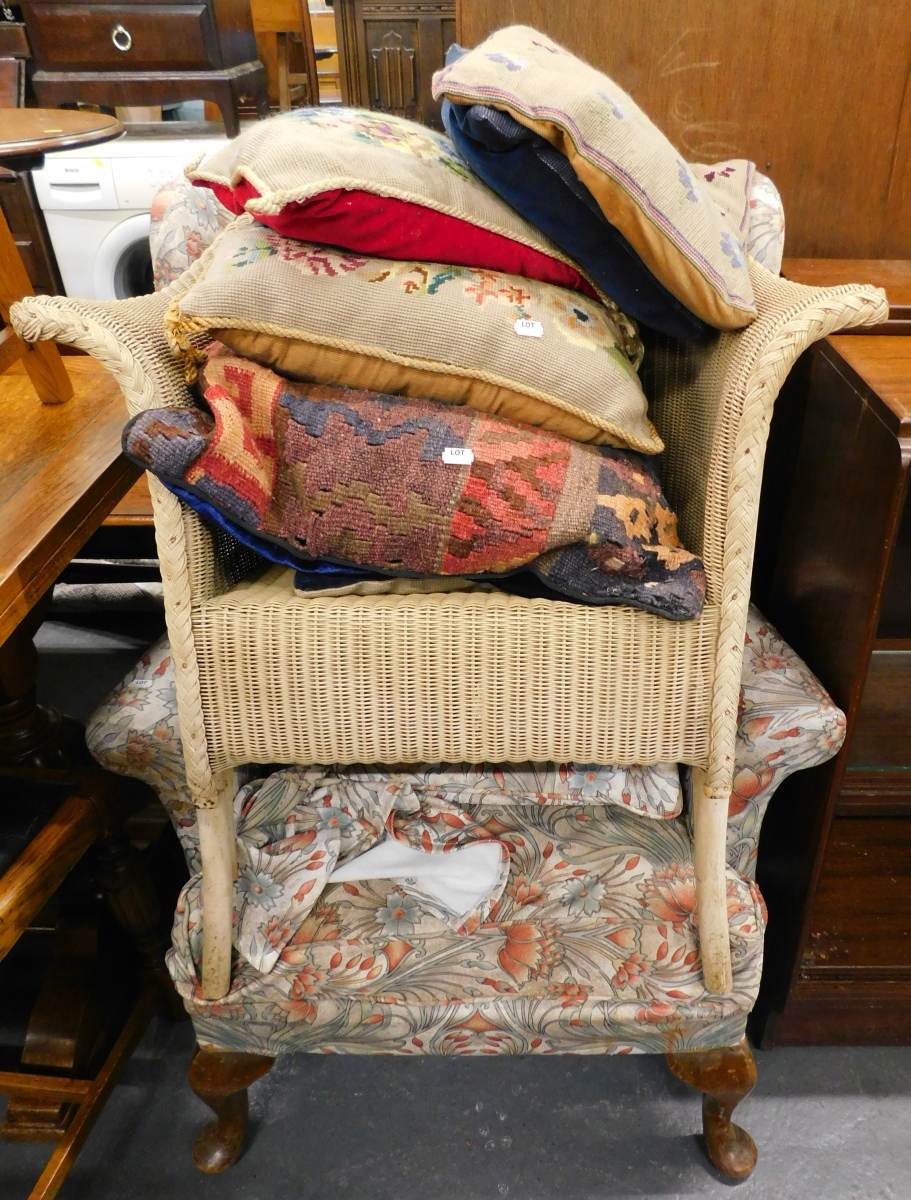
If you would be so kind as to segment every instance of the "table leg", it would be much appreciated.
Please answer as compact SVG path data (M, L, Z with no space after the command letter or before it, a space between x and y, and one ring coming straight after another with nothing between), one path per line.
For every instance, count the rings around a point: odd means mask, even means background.
M82 726L72 718L37 703L35 682L37 677L38 655L32 639L43 619L50 602L50 591L30 612L0 648L0 764L65 768L93 764L86 748Z
M56 345L52 342L25 343L8 330L7 338L14 338L15 356L9 354L10 342L3 341L2 346L8 347L4 359L15 357L21 359L41 402L47 404L63 403L73 395L73 386ZM33 295L33 289L4 215L0 210L0 316L8 323L10 305L23 297Z

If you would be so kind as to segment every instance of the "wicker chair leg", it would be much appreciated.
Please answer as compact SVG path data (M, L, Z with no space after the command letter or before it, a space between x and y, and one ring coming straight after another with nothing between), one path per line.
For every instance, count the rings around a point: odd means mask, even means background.
M228 992L230 985L232 939L233 891L237 868L236 843L233 816L233 772L224 772L216 792L216 804L212 807L200 807L197 812L202 868L203 945L202 954L202 992L205 999L220 999Z
M744 1038L734 1046L717 1049L671 1053L666 1056L669 1067L683 1081L703 1092L703 1131L709 1157L716 1168L731 1178L739 1179L750 1175L758 1161L755 1142L747 1132L733 1122L732 1115L735 1108L752 1090L756 1082L756 1065L748 1042Z
M705 985L710 993L725 994L733 987L727 906L725 866L728 807L728 795L721 798L709 794L704 770L693 768L693 794L695 837L695 873L700 945Z
M215 1113L217 1119L205 1127L196 1137L193 1148L194 1164L204 1173L218 1173L233 1165L244 1148L248 1111L247 1087L271 1069L275 1058L249 1053L223 1051L210 1047L200 1047L190 1065L188 1077L191 1088Z

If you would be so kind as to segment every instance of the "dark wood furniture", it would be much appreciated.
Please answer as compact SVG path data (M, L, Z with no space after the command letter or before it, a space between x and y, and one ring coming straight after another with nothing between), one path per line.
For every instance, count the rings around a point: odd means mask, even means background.
M0 450L0 783L5 801L0 814L0 992L4 1005L14 1003L25 973L7 967L39 912L46 926L52 901L54 945L42 961L43 979L27 1011L23 1048L15 1070L0 1070L0 1090L10 1095L1 1136L19 1140L50 1140L58 1143L31 1196L35 1200L54 1196L150 1014L153 999L167 988L159 904L147 873L122 829L137 790L131 782L103 772L91 762L79 724L36 703L37 657L32 638L57 575L139 476L119 452L124 401L111 374L89 357L70 358L68 370L53 343L23 343L7 325L0 333L0 405L4 421ZM13 109L0 113L0 161L22 168L40 165L43 153L59 145L90 145L121 134L119 121L93 113ZM145 964L147 985L142 991L128 954L104 977L103 936L90 899L100 885L118 922L131 934ZM7 319L11 304L32 289L4 219L0 215L0 315ZM140 804L148 801L148 789L138 788ZM95 856L88 876L86 854Z
M0 211L5 219L19 255L25 268L33 291L38 294L63 294L63 285L41 208L38 202L30 172L15 173L0 167Z
M46 151L98 144L120 136L124 130L118 120L101 114L38 109L0 109L0 166L16 172L40 166ZM0 316L5 324L0 330L0 373L17 360L22 359L35 390L44 404L60 404L72 396L72 386L64 368L58 351L53 344L26 345L7 324L9 307L16 299L33 293L30 280L4 215L0 211Z
M370 0L335 0L335 17L343 104L393 113L441 129L440 106L431 96L432 74L443 65L446 50L456 39L456 0L436 2L374 2Z
M26 64L30 57L30 52L24 24L20 22L0 20L0 107L16 107L24 105L26 98Z
M907 498L911 440L911 337L844 335L829 339L799 363L776 407L768 448L753 594L765 613L810 665L848 717L848 739L838 756L823 766L791 776L776 795L763 828L757 875L770 911L763 981L754 1016L754 1032L763 1047L802 1044L911 1044L911 630L911 502ZM911 287L911 263L891 263L887 269L865 271L870 282L886 283L898 323ZM848 263L812 267L788 262L784 272L805 281L836 283L866 275Z
M149 106L195 99L209 100L219 106L227 133L234 137L239 131L238 107L253 105L261 117L269 115L264 66L257 60L250 8L246 0L175 0L164 5L137 0L117 4L97 3L92 0L27 0L21 5L36 65L31 84L39 103L49 105L82 102L111 106Z
M542 30L617 80L689 160L705 164L736 157L749 158L772 177L783 194L789 253L802 256L911 257L911 0L871 3L867 0L809 3L804 0L763 0L762 4L716 0L605 0L584 4L558 0L458 0L458 41L474 47L494 29L517 22Z
M252 22L258 45L265 34L274 38L274 58L275 88L279 111L289 111L293 101L306 106L319 105L319 90L313 32L305 0L251 0ZM304 71L292 69L292 56L298 46Z

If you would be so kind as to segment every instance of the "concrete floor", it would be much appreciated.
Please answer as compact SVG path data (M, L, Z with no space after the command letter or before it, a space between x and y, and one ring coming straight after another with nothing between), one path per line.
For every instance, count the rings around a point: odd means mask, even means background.
M298 1056L279 1060L271 1074L251 1087L251 1140L244 1158L224 1176L204 1177L192 1167L189 1145L209 1112L184 1083L193 1043L191 1027L153 1022L59 1194L61 1200L499 1200L504 1197L526 1200L686 1200L729 1196L734 1185L740 1200L911 1200L911 1048L836 1048L781 1050L757 1055L760 1082L737 1115L759 1145L759 1164L752 1178L736 1186L715 1173L701 1150L699 1096L670 1074L660 1057L487 1058L482 1060ZM83 719L142 649L127 636L46 625L41 633L41 695ZM48 1146L1 1143L0 1200L23 1200L49 1154Z
M733 1185L740 1200L905 1200L911 1195L911 1048L785 1049L758 1055L759 1085L737 1112L759 1145L759 1164L752 1178L736 1186L719 1176L705 1159L699 1137L699 1098L655 1057L590 1058L392 1059L357 1057L288 1056L251 1089L251 1142L242 1160L222 1177L200 1176L190 1163L190 1144L208 1111L183 1082L193 1044L190 1026L152 1024L59 1194L60 1200L502 1200L684 1200L729 1197ZM0 1195L6 1200L25 1198L49 1151L41 1146L1 1145Z

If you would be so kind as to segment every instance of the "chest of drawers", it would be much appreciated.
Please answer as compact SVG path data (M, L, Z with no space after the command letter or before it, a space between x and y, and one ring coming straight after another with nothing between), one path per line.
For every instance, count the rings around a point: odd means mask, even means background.
M189 0L170 3L130 0L126 3L104 4L89 0L35 0L22 5L36 67L32 82L39 104L49 107L80 101L116 106L143 106L173 103L190 99L208 99L219 106L229 136L238 133L238 107L254 105L261 116L269 115L264 68L258 60L248 0Z
M905 334L911 309L911 263L870 264L872 275L857 266L822 262L817 267L831 284L855 278L887 286L892 318L872 336L841 336L826 340L795 369L775 408L764 483L753 592L760 607L813 669L848 717L848 738L839 755L824 765L791 777L771 805L760 845L757 875L770 910L763 983L754 1016L754 1033L764 1047L789 1044L911 1044L911 533L911 338Z

